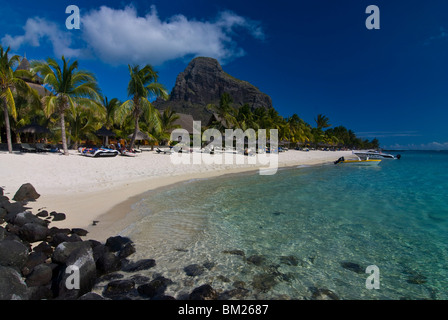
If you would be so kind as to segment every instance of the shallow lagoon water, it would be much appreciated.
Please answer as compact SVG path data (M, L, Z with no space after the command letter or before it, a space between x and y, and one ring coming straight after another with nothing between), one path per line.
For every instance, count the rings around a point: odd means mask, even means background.
M236 299L311 299L316 288L330 290L341 299L448 299L448 152L403 152L401 160L385 160L377 167L362 167L351 165L328 165L282 169L274 176L260 176L257 172L182 183L174 187L148 193L142 200L133 206L134 223L120 233L135 241L137 251L132 259L154 258L158 266L147 271L147 275L161 274L175 282L167 288L166 294L179 298L185 297L195 287L207 283L220 292L233 292L227 296ZM380 269L380 290L367 290L365 268L374 264ZM185 274L184 267L192 264L204 266L201 275L193 277Z

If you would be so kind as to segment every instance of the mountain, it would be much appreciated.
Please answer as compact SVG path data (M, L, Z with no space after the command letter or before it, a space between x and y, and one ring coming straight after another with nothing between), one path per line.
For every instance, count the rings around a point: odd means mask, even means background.
M185 70L178 75L175 85L168 101L163 101L159 99L154 102L155 107L162 110L169 106L178 113L188 114L192 115L195 120L201 120L203 125L210 119L211 113L207 108L207 104L214 104L218 105L222 94L226 92L233 98L234 106L240 106L246 103L253 109L262 107L267 109L272 108L272 101L270 97L248 82L237 79L226 73L216 59L204 57L199 57L192 60L188 65Z

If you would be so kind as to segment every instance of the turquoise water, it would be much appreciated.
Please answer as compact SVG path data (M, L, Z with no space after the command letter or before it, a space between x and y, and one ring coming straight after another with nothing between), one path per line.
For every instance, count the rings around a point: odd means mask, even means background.
M402 152L402 160L385 160L377 167L361 167L350 165L328 165L313 167L300 167L281 170L274 176L261 176L255 173L223 177L200 181L190 181L169 189L148 193L145 198L134 206L135 223L122 232L137 243L136 258L155 258L158 265L149 272L161 274L173 280L166 293L181 299L196 286L208 283L220 292L231 291L233 299L311 299L316 288L330 290L341 299L448 299L448 152L409 152ZM375 264L380 270L380 290L367 290L365 268ZM201 275L193 277L186 275L183 268L191 264L206 265Z

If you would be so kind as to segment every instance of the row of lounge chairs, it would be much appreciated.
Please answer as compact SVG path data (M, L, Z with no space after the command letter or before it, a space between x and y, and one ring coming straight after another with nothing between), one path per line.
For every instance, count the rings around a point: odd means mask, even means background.
M21 143L20 147L20 151L23 152L57 152L60 150L56 147L54 147L50 145L46 145L42 143L37 143L33 145L31 145L27 143Z

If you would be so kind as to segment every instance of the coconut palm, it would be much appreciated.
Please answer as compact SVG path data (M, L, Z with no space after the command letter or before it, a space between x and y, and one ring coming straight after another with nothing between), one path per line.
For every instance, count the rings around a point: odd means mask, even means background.
M169 107L163 111L160 116L161 124L161 131L160 135L159 140L169 140L171 131L175 129L179 128L182 126L173 123L181 117L174 111Z
M107 129L111 129L114 125L116 121L116 114L118 109L121 104L119 100L116 98L114 98L110 100L109 101L107 97L104 97L102 103L103 108L104 106L105 112L105 123L104 125Z
M287 124L289 128L290 136L290 141L296 143L303 143L308 142L312 139L311 128L309 124L308 124L296 114L293 114L292 116L287 119Z
M331 124L329 124L329 118L324 115L320 114L318 114L316 119L315 120L316 124L318 129L323 129L331 127Z
M20 59L19 55L15 55L10 58L8 56L10 48L5 51L1 45L0 48L0 103L2 104L4 121L5 123L8 149L8 153L12 153L12 148L11 129L9 115L15 120L17 119L17 114L16 105L13 93L14 91L26 95L32 95L37 99L37 92L29 87L27 83L22 78L26 77L31 79L33 76L29 71L23 70L17 70L13 71L13 68L19 63Z
M243 129L241 130L246 131L248 129L254 129L255 131L259 129L259 127L254 115L251 110L250 106L246 103L239 108L238 109L235 117L238 128Z
M208 104L207 109L210 110L216 114L218 118L216 122L213 126L219 130L223 130L237 126L237 122L235 117L236 109L232 106L233 100L231 96L226 92L221 95L220 101L218 106L212 104Z
M151 122L144 121L141 124L141 131L148 135L152 151L156 141L160 143L163 142L167 142L170 138L171 133L173 129L181 128L181 126L173 123L181 117L169 107L159 114L160 124L160 128L152 126Z
M82 105L83 107L99 109L101 100L101 94L95 77L90 71L79 70L79 65L77 60L70 64L70 60L66 60L62 55L62 65L59 65L57 61L51 58L47 58L46 62L36 61L32 63L33 71L40 74L43 78L43 82L52 94L46 96L42 99L47 117L56 112L60 118L61 134L63 149L65 155L69 155L68 151L66 131L65 116L68 109L72 109L71 113L76 115L76 108Z
M159 114L152 104L149 99L153 97L162 97L163 99L167 99L168 95L166 90L163 85L157 82L158 78L158 74L149 64L141 68L137 65L132 67L129 65L130 80L127 88L128 97L133 97L126 101L118 108L117 113L119 120L120 118L123 123L128 116L132 116L134 123L134 129L129 148L134 149L135 139L139 129L139 120L141 116L144 116L146 123L157 132L161 132L161 124Z
M98 140L98 138L95 134L95 131L97 131L101 125L101 121L100 118L105 116L102 114L97 114L93 108L85 108L81 106L70 111L76 112L74 113L70 112L67 114L66 121L67 121L69 130L68 135L69 139L74 143L73 149L77 149L82 139L94 140Z
M29 99L22 95L16 93L14 96L15 104L17 115L16 119L10 124L13 132L16 131L16 137L17 143L21 143L21 138L19 132L16 130L29 124L36 119L35 112L36 107L29 103ZM40 102L39 105L40 108Z
M116 98L114 98L110 100L106 97L104 97L101 104L103 108L101 114L103 117L99 120L103 125L106 129L113 129L115 124L117 123L116 115L118 109L121 104L121 102ZM108 145L109 141L108 142L109 137L105 135L105 145Z

